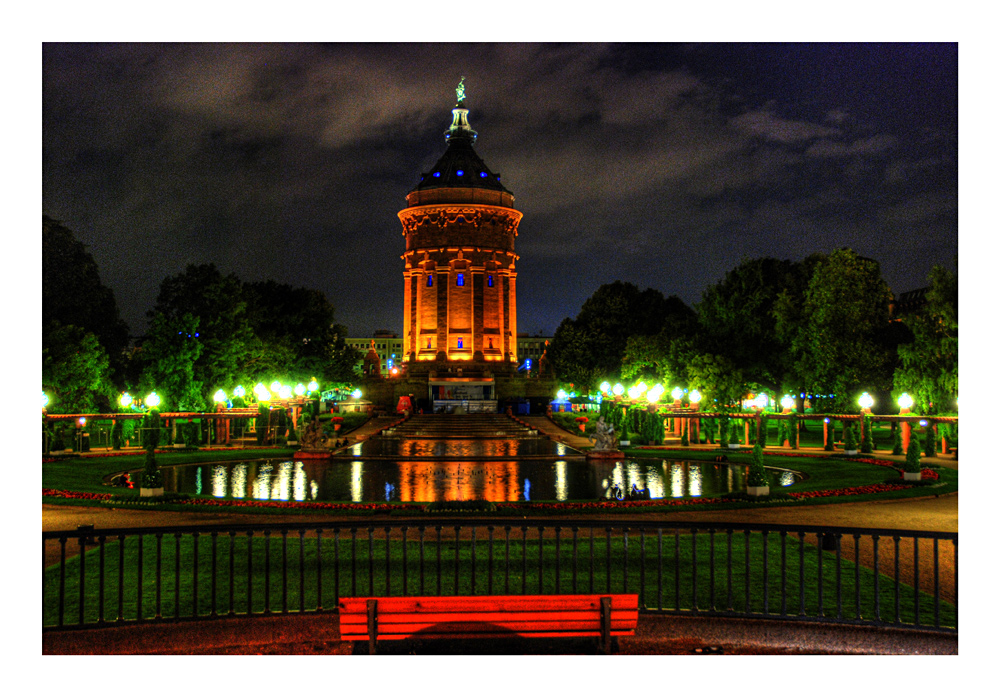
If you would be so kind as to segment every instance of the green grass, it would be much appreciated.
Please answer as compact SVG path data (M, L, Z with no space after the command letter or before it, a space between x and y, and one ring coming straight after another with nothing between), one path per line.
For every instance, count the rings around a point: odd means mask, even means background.
M526 540L514 525L507 553L502 530L495 530L491 556L487 530L479 528L475 556L467 538L459 545L457 567L454 531L446 528L439 548L435 531L427 530L422 566L417 531L410 529L405 552L406 585L404 590L404 548L400 539L394 537L387 555L384 532L376 527L371 543L367 527L360 525L354 542L346 529L335 543L332 532L324 532L320 572L315 534L300 541L297 531L289 534L286 548L280 534L215 538L216 586L212 587L213 537L199 535L197 564L194 536L182 534L178 541L173 534L162 536L159 602L157 607L156 535L142 536L142 618L238 613L333 609L339 596L439 594L479 594L638 592L643 608L668 610L715 609L775 615L782 611L782 568L781 537L772 533L767 540L767 582L764 573L764 537L759 533L732 536L667 532L661 539L651 530L643 540L635 530L625 543L623 536L595 531L592 587L590 580L590 535L585 530L579 534L574 582L571 534L564 531L559 548L559 573L556 577L556 543L551 537L538 541L537 530L529 530ZM785 611L791 615L838 617L837 557L791 535L785 538ZM124 541L110 540L104 545L104 620L139 618L139 537ZM63 622L70 625L80 623L80 556L66 561L64 578L59 563L44 570L43 626L59 624L58 588L65 583ZM842 559L839 564L841 616L846 619L875 620L875 572ZM911 625L917 617L914 588L897 584L890 578L879 574L880 620L893 623L899 603L899 621ZM83 556L84 624L99 620L100 549L90 547ZM920 592L920 623L934 625L934 597ZM943 601L938 610L941 626L956 626L955 607ZM178 600L175 571L181 569ZM283 575L282 560L287 558L287 575ZM645 566L641 561L641 547L645 548ZM662 564L656 556L662 543ZM726 573L731 554L732 574ZM438 575L438 550L442 569Z

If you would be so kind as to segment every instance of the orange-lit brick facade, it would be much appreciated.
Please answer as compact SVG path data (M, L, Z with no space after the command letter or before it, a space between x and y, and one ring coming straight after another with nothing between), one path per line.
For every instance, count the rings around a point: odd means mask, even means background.
M420 361L462 361L489 362L494 371L515 370L517 363L516 253L515 242L522 214L513 208L514 196L499 183L499 176L488 169L473 149L476 133L469 126L461 98L453 111L453 124L446 133L448 149L435 166L407 196L407 207L398 213L406 242L404 261L404 355L413 370Z

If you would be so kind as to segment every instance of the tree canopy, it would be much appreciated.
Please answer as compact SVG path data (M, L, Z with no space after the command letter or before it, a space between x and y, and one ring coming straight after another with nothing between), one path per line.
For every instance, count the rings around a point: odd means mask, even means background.
M900 364L896 369L893 379L895 395L906 392L914 398L916 407L922 413L947 413L955 411L955 400L958 394L958 274L936 265L928 276L929 285L925 305L902 320L912 333L912 341L898 346Z
M94 336L107 355L110 367L118 373L124 362L123 353L129 342L129 327L120 317L112 290L101 283L98 266L84 244L77 240L73 233L58 221L43 215L42 239L42 316L43 348L49 347L55 349L53 333L61 333L66 326L73 325Z

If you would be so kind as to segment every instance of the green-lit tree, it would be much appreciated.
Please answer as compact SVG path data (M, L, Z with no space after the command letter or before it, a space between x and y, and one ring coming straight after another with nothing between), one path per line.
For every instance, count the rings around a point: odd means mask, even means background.
M109 357L95 335L73 325L62 325L54 320L50 325L47 337L48 345L42 351L42 376L43 390L51 397L47 410L51 413L90 413L111 411L112 396L115 391L110 379Z
M55 347L60 342L60 328L73 325L94 336L107 355L111 379L116 381L123 366L123 351L127 348L129 337L128 325L120 318L113 292L101 282L98 266L84 244L77 240L73 233L61 223L43 215L42 240L42 349Z
M904 471L910 478L917 479L920 477L921 469L921 461L919 440L915 432L911 431L909 440L906 451L906 458L904 466Z
M795 361L795 372L813 394L833 396L817 399L820 409L847 410L853 396L864 387L873 386L884 391L889 388L893 367L891 354L882 338L889 328L889 305L891 294L881 275L878 262L858 255L848 249L840 249L816 263L802 304L799 323L795 323L791 346Z
M893 380L896 393L906 392L914 398L918 412L926 414L954 412L958 389L958 281L957 274L935 265L928 278L930 285L926 297L926 305L902 320L912 333L912 341L898 346L900 365L896 369Z
M183 411L202 411L211 405L204 392L201 381L196 378L196 364L203 350L203 344L199 337L199 320L188 313L175 318L158 313L152 319L149 333L143 345L143 357L145 365L141 383L143 392L155 390L172 410Z

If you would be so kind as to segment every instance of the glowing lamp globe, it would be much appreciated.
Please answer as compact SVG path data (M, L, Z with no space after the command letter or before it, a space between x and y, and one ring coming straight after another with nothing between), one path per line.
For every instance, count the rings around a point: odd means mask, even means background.
M874 405L874 400L869 393L865 392L859 397L858 402L862 409L869 409Z
M904 409L908 409L913 406L914 400L908 394L904 392L897 400L899 406Z
M46 395L43 390L42 397L42 408L45 409L49 402L49 399L47 395Z
M280 392L281 384L280 382L275 380L270 385L270 390L272 393L276 393Z
M301 396L305 394L306 388L302 383L298 383L294 388L294 392L296 396Z
M359 389L355 389L351 394L354 399L360 399L362 396L362 391Z
M619 396L623 394L625 390L621 383L616 383L612 389L613 395Z
M692 390L689 394L689 401L693 404L697 404L701 402L702 397L701 393L697 390Z
M292 388L287 385L280 385L278 391L280 399L290 399L292 395Z
M647 400L651 403L657 403L664 393L664 389L661 384L657 384L648 391L646 395Z
M683 396L683 391L680 387L676 387L672 390L671 395L675 401L680 401Z
M245 389L241 386L243 385L239 385L235 388L233 393L234 397L242 397L246 395Z
M785 409L793 409L795 405L795 399L789 395L785 395L781 401L781 406Z
M259 401L268 401L271 399L271 395L267 387L262 384L263 383L258 383L254 388L254 393Z
M213 397L214 403L225 403L227 399L226 394L221 388L214 393Z
M126 392L121 395L119 399L119 405L123 408L128 408L132 403L132 397Z
M757 408L762 409L766 408L768 404L768 398L766 394L762 393L757 395L753 403Z
M564 401L568 398L568 394L564 390L560 389L557 393L556 397L560 401Z
M86 418L85 417L81 417L78 419L78 423L81 428L85 426L86 422Z
M154 391L147 395L144 401L145 405L149 408L155 408L159 406L161 402L160 398Z
M611 391L611 386L609 382L605 381L600 384L599 388L602 393L607 394Z
M637 385L628 389L627 393L630 399L637 399L642 396L643 392L639 385Z
M318 384L314 377L308 385L307 388L310 392L318 390Z

